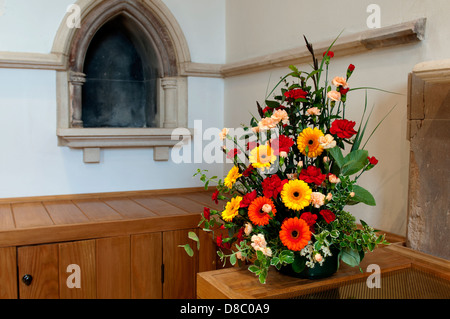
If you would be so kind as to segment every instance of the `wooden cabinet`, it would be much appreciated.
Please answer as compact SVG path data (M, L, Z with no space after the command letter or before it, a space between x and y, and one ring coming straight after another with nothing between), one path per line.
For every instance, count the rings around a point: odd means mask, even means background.
M57 201L33 203L15 203L3 210L19 218L24 217L24 228L8 231L9 237L1 229L1 220L7 219L0 213L0 298L41 299L178 299L196 298L196 274L200 271L211 270L216 268L215 256L210 253L216 250L211 238L205 238L197 228L200 213L192 213L210 202L199 202L203 195L197 193L197 200L190 199L188 195L152 197L94 199L85 199L74 201ZM190 231L196 232L200 237L203 246L201 251L190 258L180 246L189 242L188 235ZM14 238L19 245L8 247L1 247L6 237L11 244ZM70 221L59 225L47 223L67 220L70 216ZM33 216L33 207L37 209L38 217ZM45 225L41 225L43 216ZM29 220L26 224L25 215Z

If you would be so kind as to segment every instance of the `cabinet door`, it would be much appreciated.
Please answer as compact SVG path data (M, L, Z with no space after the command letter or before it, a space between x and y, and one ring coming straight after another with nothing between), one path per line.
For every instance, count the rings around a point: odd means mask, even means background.
M16 254L16 247L9 247L7 248L0 248L0 299L18 299L17 286L17 277Z
M96 251L95 240L91 240L87 241L72 242L59 244L59 257L60 299L96 299Z
M148 234L135 235L131 236L131 281L131 291L133 299L162 299L162 233L150 233Z
M97 298L102 299L129 299L131 295L130 290L131 277L130 260L130 236L124 236L122 237L117 237L100 239L96 240L97 266Z
M52 244L50 245L45 245L22 247L18 248L18 263L19 297L22 299L59 299L58 250L58 244ZM28 285L22 279L25 275L29 276Z
M198 270L198 252L193 241L188 238L188 232L192 231L198 234L198 230L194 229L184 230L165 232L163 234L163 252L164 274L163 297L165 299L192 299L196 298L196 274ZM184 249L179 247L179 245L184 245L189 242L195 252L193 257L188 256Z

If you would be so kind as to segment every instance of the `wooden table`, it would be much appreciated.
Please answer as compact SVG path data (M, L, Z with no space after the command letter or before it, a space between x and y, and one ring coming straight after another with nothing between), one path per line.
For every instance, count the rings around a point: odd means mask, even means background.
M346 298L362 298L366 299L375 298L389 299L394 298L410 299L419 298L450 298L450 262L415 251L399 245L391 245L382 248L378 248L373 252L367 254L361 263L362 273L357 266L353 268L341 262L341 266L337 273L330 277L318 280L298 279L282 275L272 267L267 278L266 284L260 284L258 278L245 268L231 268L205 272L197 274L197 297L201 299L251 299L328 298L339 299ZM380 280L381 288L368 288L367 279L373 272L367 272L367 267L372 264L378 264L381 270ZM415 289L417 285L431 286L423 290L422 287Z

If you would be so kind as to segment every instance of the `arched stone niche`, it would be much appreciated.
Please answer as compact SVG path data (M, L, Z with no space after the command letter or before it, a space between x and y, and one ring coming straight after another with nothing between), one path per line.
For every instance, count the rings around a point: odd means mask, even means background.
M84 161L88 163L96 163L100 161L100 149L105 148L142 147L154 147L154 160L168 160L170 148L186 137L178 135L178 139L172 140L173 128L187 128L187 79L182 74L181 67L190 61L190 54L182 31L167 7L159 0L78 0L74 6L74 11L67 14L58 31L52 53L63 55L65 68L57 72L58 108L58 131L59 145L74 148L84 149ZM80 21L77 28L74 23L68 23L78 12ZM190 131L185 129L186 134L190 136Z

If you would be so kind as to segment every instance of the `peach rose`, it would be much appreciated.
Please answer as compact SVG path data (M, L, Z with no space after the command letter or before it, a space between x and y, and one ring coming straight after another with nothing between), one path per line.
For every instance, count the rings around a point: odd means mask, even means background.
M239 251L235 253L236 257L237 258L241 260L241 261L245 261L245 258L243 257L241 252Z
M264 204L262 208L262 210L263 212L268 213L272 211L272 206L268 204Z
M328 178L331 183L336 184L340 182L340 180L337 176L333 174L329 174L329 177Z
M289 117L286 111L284 110L275 110L271 118L278 124L280 122L282 122L284 124L288 124L289 122Z
M245 224L244 233L247 235L245 236L249 236L253 229L252 230L252 225L249 223L247 223Z
M344 88L348 88L348 84L345 78L341 77L336 77L332 80L332 84L337 87L342 86Z
M259 234L257 235L253 235L251 239L252 240L252 244L251 245L255 250L256 251L261 251L264 255L268 256L272 256L272 252L270 248L266 246L268 245L267 244L263 234Z
M320 136L318 140L318 141L320 145L323 149L330 149L335 147L336 145L336 141L335 141L333 136L329 134L324 135L326 136Z
M315 254L314 258L316 261L320 263L322 260L323 262L323 258L321 254L317 253L318 254Z
M225 139L229 132L229 129L228 128L224 128L221 132L220 134L219 132L220 139L223 140Z
M294 174L287 174L287 178L290 180L294 180L298 178L298 174L296 173L292 173Z
M319 208L324 205L325 195L319 192L312 192L310 196L311 196L311 198L310 200L312 205L313 203L314 207Z
M271 118L267 117L267 118L260 119L262 120L258 123L259 130L262 131L268 130L276 127L277 123L276 121Z
M327 97L332 100L338 102L336 101L340 101L341 97L341 94L339 92L335 91L331 91L327 93Z
M315 115L317 116L321 114L321 111L316 107L311 107L313 108L309 108L307 111L308 114L312 116Z

